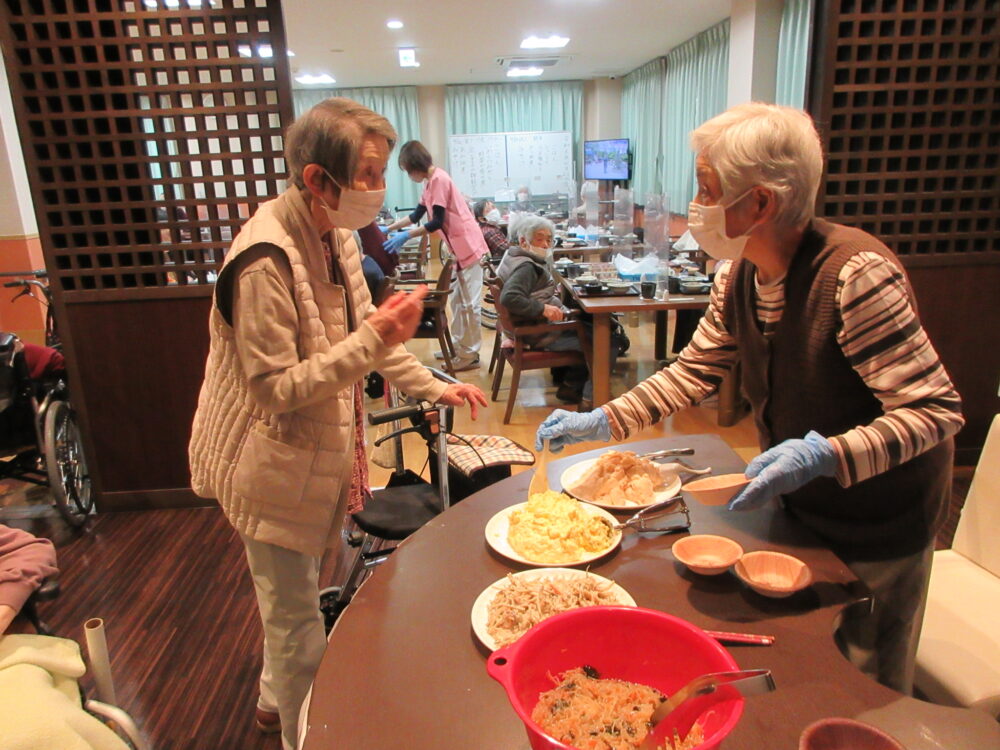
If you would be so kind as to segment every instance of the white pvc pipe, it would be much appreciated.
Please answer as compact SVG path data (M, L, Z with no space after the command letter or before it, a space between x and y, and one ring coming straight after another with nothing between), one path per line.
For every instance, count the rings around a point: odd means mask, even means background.
M84 624L85 633L90 665L96 682L98 698L103 703L113 705L117 704L111 671L103 620L99 618L90 618Z

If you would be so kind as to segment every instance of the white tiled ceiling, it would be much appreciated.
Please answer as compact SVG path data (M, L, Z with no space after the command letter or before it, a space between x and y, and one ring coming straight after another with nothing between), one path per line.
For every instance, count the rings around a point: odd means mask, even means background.
M287 42L296 55L290 61L293 73L333 74L337 87L507 82L506 71L496 61L498 57L556 55L565 58L533 80L584 79L624 74L729 16L731 0L491 0L485 3L460 0L284 0ZM554 32L572 39L562 50L520 50L520 41L529 35L547 36ZM397 50L401 47L416 47L420 68L400 69ZM404 22L404 29L392 30L385 26L391 18Z

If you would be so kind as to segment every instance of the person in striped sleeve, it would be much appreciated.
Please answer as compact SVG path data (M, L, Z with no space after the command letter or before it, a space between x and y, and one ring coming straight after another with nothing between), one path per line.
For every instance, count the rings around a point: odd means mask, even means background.
M691 132L699 191L689 207L689 228L704 251L719 260L708 310L677 361L604 406L584 414L557 409L538 427L536 449L547 439L554 451L569 443L595 439L619 441L716 391L724 375L738 362L763 451L745 470L752 481L728 504L731 511L748 511L775 501L826 542L874 594L874 612L850 633L841 633L851 659L879 681L904 693L911 692L914 660L928 584L933 541L949 496L954 434L963 426L960 398L918 319L914 296L900 261L882 242L861 230L831 223L813 215L824 159L819 137L810 116L792 108L750 102L729 109Z

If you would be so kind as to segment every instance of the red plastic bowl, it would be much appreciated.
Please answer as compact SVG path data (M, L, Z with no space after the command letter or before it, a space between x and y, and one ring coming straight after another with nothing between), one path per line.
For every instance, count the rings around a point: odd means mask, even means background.
M532 750L572 750L571 746L562 743L547 735L530 718L540 693L555 687L550 676L584 665L593 666L603 677L620 679L651 686L668 695L683 687L692 679L707 673L738 670L738 665L727 651L699 628L681 619L656 610L618 606L612 607L591 607L568 611L547 619L532 628L515 643L494 652L487 661L488 674L503 685L514 709L525 725ZM697 750L713 750L732 731L742 713L744 700L739 697L714 703L702 718L705 739ZM654 735L658 738L669 728L661 724Z

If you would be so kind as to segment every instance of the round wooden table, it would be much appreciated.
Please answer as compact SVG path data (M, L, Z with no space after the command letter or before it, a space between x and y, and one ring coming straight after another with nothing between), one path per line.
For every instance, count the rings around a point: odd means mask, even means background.
M526 568L494 553L485 542L484 525L498 510L525 500L531 472L523 472L465 499L415 533L375 571L337 622L313 686L303 750L393 750L524 750L529 747L524 726L510 707L504 690L485 673L486 650L473 635L470 622L471 605L482 590L508 573ZM858 597L857 581L842 562L785 513L775 509L733 514L724 507L704 507L689 498L693 533L721 534L737 540L745 550L774 549L792 553L811 565L815 583L788 599L768 599L748 590L731 572L708 578L687 572L669 551L678 534L656 536L626 531L620 548L589 568L614 580L631 593L638 605L669 612L706 629L771 634L777 638L774 646L727 646L742 669L771 668L777 691L748 699L741 722L722 745L724 750L796 750L800 732L816 719L832 716L856 717L896 735L911 750L981 750L1000 747L1000 729L985 713L936 706L899 695L864 676L841 655L832 637L843 608ZM627 445L638 452L668 447L694 447L691 464L712 467L715 474L742 471L743 461L717 436L683 436ZM572 463L602 453L602 449L549 463L549 483L556 489L561 471Z

